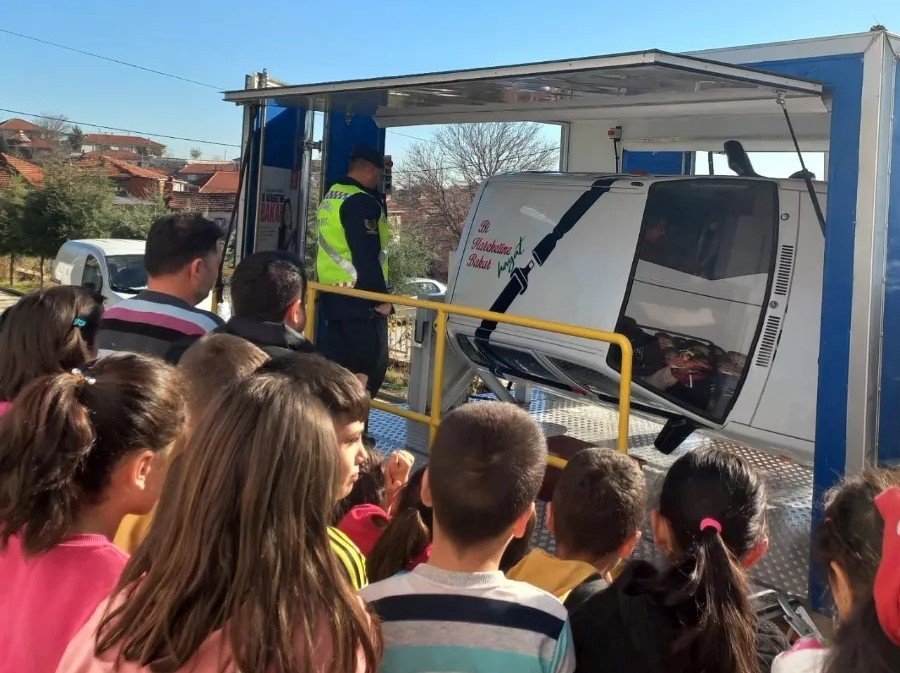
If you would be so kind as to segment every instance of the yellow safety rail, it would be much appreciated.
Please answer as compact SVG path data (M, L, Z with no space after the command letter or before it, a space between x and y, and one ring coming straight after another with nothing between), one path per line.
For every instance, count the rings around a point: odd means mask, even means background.
M307 314L306 335L313 341L316 328L316 300L320 292L349 296L372 301L432 310L437 313L434 377L431 399L431 415L427 415L411 411L402 407L375 399L371 405L377 409L429 425L432 440L441 419L443 371L446 345L448 315L458 315L496 323L502 323L614 344L621 349L621 373L619 385L619 417L617 447L623 453L627 452L628 440L633 351L629 339L621 334L521 316L503 314L482 309L455 305L403 296L384 294L309 282L307 293ZM550 455L549 464L562 468L566 462L560 458Z

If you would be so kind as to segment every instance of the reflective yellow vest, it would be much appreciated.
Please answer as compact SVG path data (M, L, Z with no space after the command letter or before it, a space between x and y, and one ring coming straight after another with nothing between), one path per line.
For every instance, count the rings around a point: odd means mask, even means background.
M336 183L327 191L317 210L318 244L316 265L318 281L327 285L355 286L357 279L357 272L352 262L352 256L340 216L340 208L345 200L358 193L368 193L354 185ZM389 278L389 268L386 251L389 238L388 221L382 208L381 215L377 224L381 250L379 259L386 284Z

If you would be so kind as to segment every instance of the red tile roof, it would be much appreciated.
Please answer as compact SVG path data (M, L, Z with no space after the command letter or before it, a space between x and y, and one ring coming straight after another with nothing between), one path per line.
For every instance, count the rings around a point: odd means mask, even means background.
M40 137L32 137L27 145L28 148L35 149L56 149L60 146L51 142L46 140Z
M85 157L93 157L104 156L125 161L138 161L141 157L134 152L127 150L94 150L81 155Z
M202 194L210 194L219 193L234 194L238 192L239 177L239 173L219 171L214 174L198 191Z
M33 187L43 187L44 175L41 168L31 163L8 154L0 154L0 187L5 187L9 185L11 175L18 174Z
M144 137L126 135L108 134L86 134L83 140L83 144L90 145L97 145L95 144L108 145L142 147L162 149L166 146Z
M231 162L190 163L189 163L178 171L179 175L197 174L198 175L210 175L219 172L238 172L238 163L233 161Z
M172 192L168 199L168 206L170 210L179 211L196 211L200 212L215 211L232 211L236 198L235 194L220 193L204 194L185 192Z
M165 180L168 176L163 172L152 169L137 166L131 163L102 154L95 156L84 156L78 161L78 165L84 168L99 168L109 177L113 178L132 177Z
M0 130L11 131L19 131L40 132L41 128L34 124L25 120L18 118L11 118L0 123Z

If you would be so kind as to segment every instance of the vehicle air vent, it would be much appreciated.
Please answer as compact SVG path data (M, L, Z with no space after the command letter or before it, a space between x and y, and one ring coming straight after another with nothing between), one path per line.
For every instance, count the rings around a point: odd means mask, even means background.
M779 255L773 295L786 296L790 287L790 283L795 254L795 249L793 245L782 245Z
M772 315L767 318L761 339L757 356L755 362L756 366L766 367L770 366L778 339L781 321L779 316Z

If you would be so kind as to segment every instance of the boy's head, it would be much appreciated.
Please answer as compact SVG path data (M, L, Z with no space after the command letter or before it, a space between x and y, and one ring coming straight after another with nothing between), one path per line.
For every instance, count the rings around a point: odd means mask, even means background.
M268 251L253 254L241 261L237 267L230 281L230 289L234 315L238 317L271 322L283 323L298 331L302 331L306 323L304 300L306 285L305 269L300 257L290 252L278 251Z
M640 529L645 515L646 499L646 486L643 473L637 461L619 452L608 449L588 448L577 453L569 460L558 481L548 511L548 528L555 534L559 556L595 563L614 554L622 559L630 556L640 538Z
M439 428L432 446L426 485L423 489L423 503L433 507L436 525L450 540L461 546L472 546L506 537L511 533L515 538L524 535L546 467L547 447L545 438L539 426L523 411L511 403L469 403L447 414Z
M319 355L298 353L275 358L264 364L259 371L282 373L290 377L296 382L306 387L312 395L319 399L332 417L341 451L342 475L342 484L339 490L340 498L347 497L359 476L360 468L367 454L362 441L370 405L369 397L363 385L355 375L339 365Z
M203 414L211 400L216 394L236 381L246 378L269 359L263 351L247 340L227 334L207 334L188 348L180 359L178 366L186 383L186 397L192 425Z

